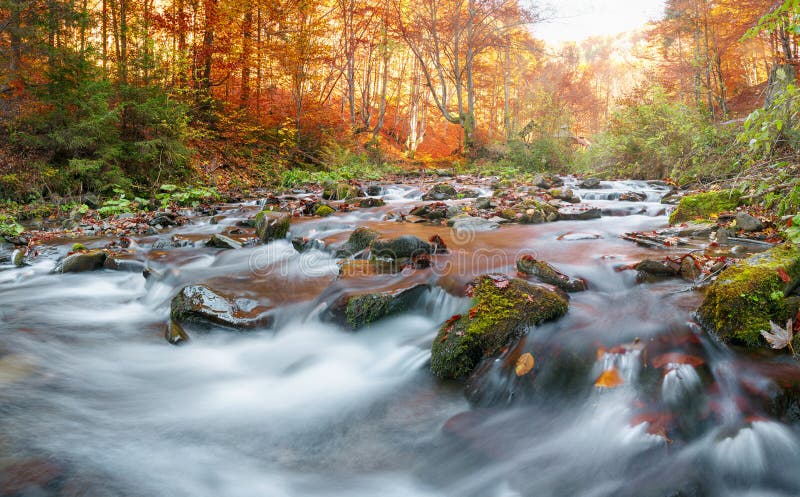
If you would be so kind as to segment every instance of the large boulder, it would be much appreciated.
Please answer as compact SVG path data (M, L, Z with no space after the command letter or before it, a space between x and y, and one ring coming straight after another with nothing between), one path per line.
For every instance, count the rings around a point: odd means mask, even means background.
M567 292L579 292L587 289L586 281L581 278L572 278L562 273L546 262L537 259L530 255L523 255L517 261L516 266L518 271L525 275L534 277L544 283L553 285Z
M522 336L530 326L561 317L567 312L569 303L563 294L545 287L535 285L520 279L511 279L498 275L486 275L478 278L473 284L473 295L472 308L464 315L453 316L440 329L432 344L431 369L436 376L455 379L463 378L469 375L482 358L496 356L510 342Z
M286 237L291 223L291 216L287 213L265 210L258 213L255 218L256 233L258 237L263 243L267 243L273 240L282 239Z
M453 186L446 183L440 183L435 185L427 192L422 196L422 200L430 201L431 200L438 201L451 199L457 196L456 190Z
M66 273L84 272L102 269L108 256L108 252L101 250L92 250L88 251L74 253L64 258L55 268L55 272Z
M681 197L678 207L673 211L669 218L670 224L676 224L700 218L706 219L713 214L734 210L740 205L741 193L735 190L725 190L694 194Z
M394 260L403 259L433 253L434 247L429 243L413 235L405 235L392 239L379 239L372 241L370 248L371 256L379 258L384 258Z
M786 298L800 283L800 247L791 243L785 243L764 252L753 255L725 269L708 289L704 299L697 313L698 318L704 326L714 332L725 342L754 347L767 346L761 336L761 330L770 330L770 321L782 325L797 312L797 298Z
M416 303L423 294L429 289L428 285L421 284L400 290L348 295L341 297L329 308L328 313L330 319L352 330L357 330L369 325L385 317L405 312Z
M260 306L257 302L243 298L231 298L221 295L207 286L203 285L190 285L181 289L171 302L171 319L179 323L190 322L206 325L219 325L232 328L244 329L267 326L271 325L273 317L269 312L271 308Z

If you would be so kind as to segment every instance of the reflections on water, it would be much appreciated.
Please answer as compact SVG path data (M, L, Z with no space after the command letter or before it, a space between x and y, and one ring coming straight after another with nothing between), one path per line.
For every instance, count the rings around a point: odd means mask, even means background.
M618 181L575 193L609 213L599 220L509 226L464 237L446 227L388 221L393 211L411 208L423 192L415 186L387 186L381 193L388 206L293 223L292 233L333 244L345 240L354 227L366 225L388 236L412 234L424 239L439 234L452 251L435 257L434 268L334 281L339 269L330 253L315 249L298 254L287 241L223 252L205 248L149 249L152 237L133 247L161 276L145 280L140 274L107 271L52 275L55 257L41 257L33 266L0 272L0 495L107 496L574 496L716 496L797 495L800 490L800 439L795 426L777 418L770 407L777 387L758 361L722 349L689 321L699 297L674 280L637 286L634 273L614 270L653 253L618 238L621 233L664 226L663 186ZM475 275L490 271L512 272L517 255L527 252L589 282L590 291L571 295L571 309L565 318L536 328L512 350L479 366L481 374L465 386L433 379L427 369L431 341L443 320L470 307L460 288ZM183 284L200 283L276 308L277 322L270 330L193 332L190 344L173 348L162 339L171 298ZM344 291L392 289L410 281L432 285L413 310L353 334L319 319L320 309ZM258 211L257 202L231 207L217 225L202 219L171 232L191 240L217 233ZM529 351L536 360L535 375L516 376L512 358ZM620 388L595 386L604 371L619 374ZM644 202L616 201L620 193L644 192Z

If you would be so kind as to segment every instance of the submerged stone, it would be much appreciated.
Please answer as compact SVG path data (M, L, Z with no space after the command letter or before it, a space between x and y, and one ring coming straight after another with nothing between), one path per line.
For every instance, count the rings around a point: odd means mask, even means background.
M725 269L709 287L697 315L702 324L715 333L725 342L754 347L767 347L766 343L761 336L761 330L770 330L770 320L782 326L797 312L796 300L786 297L800 284L800 247L791 243L786 243L766 251L753 255Z
M467 314L454 316L442 326L432 344L431 369L436 376L455 379L463 378L469 375L482 358L496 356L509 342L522 336L530 325L534 325L563 316L570 306L564 295L556 291L518 279L511 279L498 275L481 276L474 282L472 307Z

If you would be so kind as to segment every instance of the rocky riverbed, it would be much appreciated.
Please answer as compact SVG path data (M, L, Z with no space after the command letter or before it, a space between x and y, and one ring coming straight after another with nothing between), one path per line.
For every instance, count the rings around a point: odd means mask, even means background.
M189 210L177 209L102 220L90 214L57 231L36 231L0 248L0 410L0 496L333 496L716 496L797 495L800 479L790 468L800 462L800 364L785 347L775 351L759 332L774 320L781 326L797 312L800 259L797 248L782 243L767 219L743 211L736 196L722 192L689 197L661 182L603 181L543 176L525 184L465 176L364 184L356 182L287 192L264 192L263 197Z

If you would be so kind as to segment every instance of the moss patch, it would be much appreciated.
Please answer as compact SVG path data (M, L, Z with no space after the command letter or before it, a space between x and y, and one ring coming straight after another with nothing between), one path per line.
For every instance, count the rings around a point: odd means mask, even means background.
M682 197L678 206L671 214L669 220L670 224L676 224L700 218L706 219L712 214L733 210L740 205L740 201L741 193L735 190L725 190L723 191L709 192L690 195Z
M364 196L363 191L357 186L346 183L330 183L325 186L322 195L322 197L327 200L344 200Z
M354 330L360 329L385 317L406 311L428 289L428 285L418 285L398 292L385 292L348 296L345 308L345 321L347 326Z
M698 317L706 327L717 333L723 341L752 347L766 346L766 342L760 336L761 330L769 330L770 320L782 325L792 316L794 305L786 296L800 281L800 249L797 245L786 243L762 253L756 254L723 271L718 278L708 289L704 300L698 311Z
M320 204L315 210L315 215L322 217L326 217L332 215L335 211L333 208L327 205L323 204Z
M453 317L441 327L432 345L431 369L434 374L443 378L462 378L469 375L483 357L497 355L510 341L523 335L527 327L560 317L566 313L569 305L567 299L555 291L517 279L508 280L501 276L490 275L478 278L474 284L473 306L466 315Z

